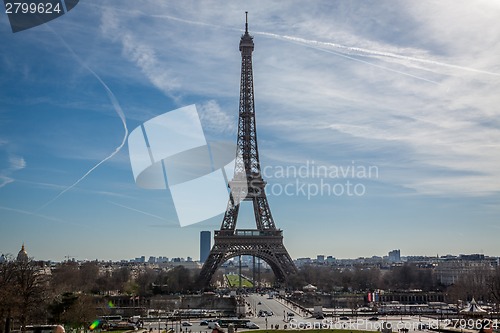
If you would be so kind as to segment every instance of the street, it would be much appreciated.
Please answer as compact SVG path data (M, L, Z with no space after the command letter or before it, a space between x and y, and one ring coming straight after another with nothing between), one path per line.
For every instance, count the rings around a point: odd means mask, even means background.
M424 326L431 327L435 327L440 324L437 320L424 317L414 316L397 316L367 317L345 317L341 320L337 315L335 318L329 317L322 319L317 319L305 313L300 309L291 305L278 298L270 298L266 293L262 296L259 294L250 294L244 297L247 309L247 312L253 313L245 318L258 325L260 329L284 329L286 325L286 329L342 329L359 330L380 331L384 325L389 325L393 332L402 331L407 331L409 332L416 331L430 332L421 328ZM213 331L206 326L200 326L201 319L185 320L192 326L182 326L178 321L173 324L168 322L168 329L173 329L175 333L182 332L191 333L198 332L204 332L209 333ZM159 328L164 331L166 327L165 322L146 322L144 328L146 331L150 331L157 333ZM261 310L273 314L266 316L257 316ZM250 329L237 328L238 331ZM293 317L288 315L293 313Z

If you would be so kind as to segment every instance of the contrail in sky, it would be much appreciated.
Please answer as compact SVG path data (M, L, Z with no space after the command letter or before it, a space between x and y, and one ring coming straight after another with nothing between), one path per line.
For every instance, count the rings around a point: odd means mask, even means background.
M423 58L419 58L388 52L374 50L357 47L353 47L331 42L324 42L286 35L282 35L268 32L253 31L252 34L265 36L297 43L304 45L314 46L319 50L327 52L356 61L384 69L433 83L440 84L434 81L407 73L395 70L351 57L345 54L324 49L326 48L334 48L345 51L353 55L369 57L370 56L377 56L386 58L390 58L440 66L455 69L483 74L494 76L500 76L500 73L477 69L469 67L456 65L437 61ZM142 15L153 17L162 18L179 22L186 24L204 26L221 29L244 32L243 30L215 24L198 21L189 20L168 15L157 14L151 15L141 12Z
M113 157L122 149L126 142L128 135L128 130L125 116L118 101L112 91L104 81L100 77L100 76L84 63L68 44L55 32L53 31L60 39L65 46L73 55L81 65L85 68L99 81L106 91L111 102L117 114L120 118L124 129L124 136L119 146L109 155L95 165L91 168L82 176L76 181L72 184L63 190L56 196L48 202L36 210L43 209L55 201L65 193L73 188L81 182L97 168L102 164Z
M387 52L373 50L356 47L352 47L330 42L324 42L297 37L264 32L254 32L254 34L258 34L284 40L292 41L298 43L316 46L323 50L324 47L340 49L359 56L378 56L423 63L456 69L490 75L495 76L500 76L500 73L498 73L462 66L450 64L423 58L418 58Z
M435 81L419 76L414 75L409 73L397 70L366 61L356 58L350 56L339 52L337 52L312 45L306 45L306 47L310 47L321 51L329 53L355 61L386 70L407 76L435 84L440 84L439 82ZM304 44L298 43L302 46Z
M477 69L469 67L456 65L437 61L423 58L419 58L388 52L348 46L331 42L325 42L313 40L292 36L259 31L254 31L253 34L265 36L311 46L319 50L327 52L356 61L384 69L426 81L432 83L439 84L438 82L386 67L378 65L355 58L345 54L325 49L325 48L333 48L345 51L353 55L369 57L370 56L376 56L429 64L444 67L466 71L495 76L500 76L500 73ZM183 19L166 15L151 15L154 17L158 17L193 25L198 25L233 30L242 31L244 30L230 28L214 24L207 23Z
M53 217L35 213L34 212L18 209L12 208L10 207L0 206L0 210L10 211L13 212L37 217L45 219L51 221L63 224L67 224L79 226L88 228L87 227L89 226L86 225L70 222Z
M152 217L165 221L167 221L167 220L161 217L144 211L140 210L127 206L110 201L108 202L119 207L125 208L130 210L133 211L146 215Z

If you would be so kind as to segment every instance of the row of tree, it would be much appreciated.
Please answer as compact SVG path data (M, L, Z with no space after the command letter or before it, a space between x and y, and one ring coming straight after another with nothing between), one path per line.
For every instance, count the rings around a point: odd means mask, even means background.
M298 273L290 279L290 287L294 289L300 289L306 284L314 284L319 290L328 292L333 290L342 291L366 291L378 289L391 290L404 290L417 289L425 291L438 290L443 289L434 278L430 269L422 269L416 266L411 265L396 266L389 270L382 270L376 267L366 268L341 269L330 266L306 266L300 269Z
M470 300L473 296L476 300L500 305L500 267L497 267L495 270L479 268L472 272L462 275L457 282L448 288L447 291L450 300L455 302L458 300Z
M401 266L396 266L389 270L381 270L377 268L356 268L351 270L341 269L325 266L310 266L304 267L294 276L290 280L290 288L298 289L308 283L315 285L319 290L328 292L333 290L340 291L372 291L377 289L384 290L409 290L438 291L446 293L448 302L454 303L461 299L467 301L473 298L487 303L500 304L500 267L493 269L489 267L478 267L472 271L462 274L452 286L441 285L430 268L422 268L415 265L406 264Z
M118 295L130 295L146 297L159 293L181 293L193 290L196 273L181 266L168 270L155 270L144 267L138 271L129 267L111 268L106 269L96 262L88 262L80 264L75 262L66 262L52 268L31 260L21 261L10 261L0 263L0 333L9 333L15 323L17 329L24 329L27 324L64 324L74 328L86 326L98 317L98 308L106 309L109 305L105 299L109 294Z

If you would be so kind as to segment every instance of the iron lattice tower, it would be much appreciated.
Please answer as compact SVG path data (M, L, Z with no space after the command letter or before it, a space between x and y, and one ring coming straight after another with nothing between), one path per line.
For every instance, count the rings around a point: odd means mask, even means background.
M240 91L238 128L235 167L233 180L229 182L230 196L226 211L219 231L215 231L214 238L214 243L208 258L204 264L199 277L199 284L204 287L209 286L212 276L220 266L229 259L241 255L251 255L262 259L270 265L279 284L285 283L289 275L295 273L297 270L283 243L282 230L276 228L269 206L265 192L266 183L262 178L258 152L255 113L252 61L252 53L254 49L253 37L248 33L248 18L245 24L245 31L240 40L239 49L242 57ZM236 225L241 201L252 201L257 229L249 230L237 230Z

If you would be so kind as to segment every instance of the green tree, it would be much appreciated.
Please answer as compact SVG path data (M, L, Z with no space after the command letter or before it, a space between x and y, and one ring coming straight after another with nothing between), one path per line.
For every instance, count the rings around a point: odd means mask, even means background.
M152 291L152 287L153 283L157 280L157 274L154 270L149 268L145 268L145 270L139 273L135 281L137 285L138 291L137 290L138 295L142 297L146 296L150 296L153 294Z
M77 329L82 327L86 329L97 316L96 304L91 296L83 294L80 294L73 299L72 303L64 312L61 316L62 322L71 327Z

